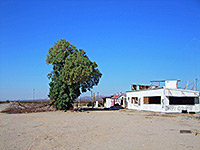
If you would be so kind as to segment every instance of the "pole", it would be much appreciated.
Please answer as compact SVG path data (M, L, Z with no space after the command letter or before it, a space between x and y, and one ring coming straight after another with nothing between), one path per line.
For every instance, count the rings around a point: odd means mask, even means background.
M95 93L93 93L93 102L94 106L96 106L95 97Z
M97 92L98 100L99 102L99 92Z
M35 89L33 89L33 101L35 101Z
M195 73L195 77L197 77L197 65L196 52L196 37L194 37L194 61ZM197 81L196 78L195 81ZM197 83L196 82L196 84L197 84ZM197 89L196 88L196 90L197 90Z
M81 107L81 99L79 95L79 107Z
M92 89L91 92L91 103L93 99Z
M94 94L93 99L95 103L95 93L92 94Z

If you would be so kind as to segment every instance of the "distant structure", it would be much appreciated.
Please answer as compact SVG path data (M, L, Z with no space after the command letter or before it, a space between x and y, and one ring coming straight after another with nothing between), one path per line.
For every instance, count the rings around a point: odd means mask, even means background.
M115 105L119 105L125 108L126 106L126 98L124 94L118 94L108 97L104 97L103 99L104 107L109 108Z
M182 89L178 88L178 82L181 80L160 80L156 81L151 81L150 85L145 85L133 84L131 87L131 91L127 91L126 93L127 109L144 110L160 112L184 112L193 113L200 112L199 95L199 91L187 90L187 84L185 89ZM162 84L163 86L160 85Z

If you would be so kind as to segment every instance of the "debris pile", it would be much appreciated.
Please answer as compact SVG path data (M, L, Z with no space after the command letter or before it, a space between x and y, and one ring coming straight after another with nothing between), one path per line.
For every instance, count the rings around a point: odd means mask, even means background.
M18 101L14 102L11 102L9 106L9 107L2 111L4 113L25 113L40 112L54 111L56 110L56 106L55 108L54 106L47 103L31 103L23 104Z

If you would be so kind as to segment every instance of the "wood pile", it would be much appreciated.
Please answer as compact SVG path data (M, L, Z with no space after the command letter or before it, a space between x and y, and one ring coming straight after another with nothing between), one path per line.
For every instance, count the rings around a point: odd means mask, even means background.
M18 101L14 102L11 102L9 106L9 107L2 111L4 113L25 113L40 112L55 111L56 111L56 107L47 103L31 103L23 104Z

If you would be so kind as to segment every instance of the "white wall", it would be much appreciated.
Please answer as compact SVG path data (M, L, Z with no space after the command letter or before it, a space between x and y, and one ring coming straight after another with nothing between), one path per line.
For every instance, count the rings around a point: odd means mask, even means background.
M187 112L199 112L200 110L200 104L196 104L194 105L170 105L166 106L166 110L164 111L169 112L182 112L182 110L187 110Z
M128 92L126 93L127 107L129 109L145 110L156 111L164 111L164 105L162 103L162 98L164 101L165 96L163 91L165 90L162 89L158 89L154 90L146 90L134 91ZM161 104L144 104L143 96L144 97L151 97L154 96L161 96ZM131 98L133 97L137 97L141 99L140 103L140 107L138 104L132 104L131 102Z
M121 105L121 101L123 96L123 103L122 107L125 107L125 103L127 103L125 101L126 99L124 95L120 96L120 97L116 99L106 98L106 106L104 107L109 108L114 105L114 101L115 99L115 104L117 104Z
M186 110L189 112L200 112L200 104L190 105L169 105L169 100L167 97L167 96L186 97L195 97L199 96L199 92L197 91L186 90L180 89L174 89L165 88L161 89L144 90L136 91L128 91L126 94L127 107L128 109L145 110L161 112L182 112L182 110ZM150 97L153 96L161 96L161 104L144 104L143 96L144 97ZM140 105L131 103L131 98L133 97L137 97L141 99L141 101Z
M165 81L165 87L167 88L171 88L176 89L177 87L177 82L179 81L175 80L173 81Z
M110 108L112 106L113 100L110 98L106 98L106 108Z

